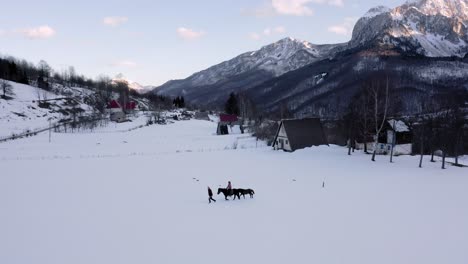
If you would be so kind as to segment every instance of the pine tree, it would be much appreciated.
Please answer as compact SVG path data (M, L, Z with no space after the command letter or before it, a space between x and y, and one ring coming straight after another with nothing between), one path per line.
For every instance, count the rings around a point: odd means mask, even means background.
M239 107L237 97L235 93L231 93L225 105L225 110L226 114L237 115L239 115Z
M185 106L185 101L183 96L181 96L179 106L180 108L184 108Z

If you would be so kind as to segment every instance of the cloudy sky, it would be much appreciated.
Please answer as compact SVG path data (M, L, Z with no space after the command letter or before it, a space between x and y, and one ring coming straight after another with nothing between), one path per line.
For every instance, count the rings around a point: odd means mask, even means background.
M146 85L159 85L171 79L184 78L195 72L231 58L244 52L258 49L262 46L288 36L318 44L345 42L350 39L352 28L356 20L370 8L379 5L394 7L401 4L404 0L221 0L147 0L107 1L18 0L2 3L0 21L0 54L18 57L37 63L42 58L58 71L71 65L75 66L76 71L93 78L103 73L112 77L121 72L128 78Z

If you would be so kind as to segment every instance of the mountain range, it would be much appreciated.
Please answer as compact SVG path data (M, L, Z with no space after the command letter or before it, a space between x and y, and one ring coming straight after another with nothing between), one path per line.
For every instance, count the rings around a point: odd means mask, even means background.
M379 72L384 71L393 78L392 83L398 93L400 114L413 114L425 111L429 100L445 100L453 95L468 92L468 0L411 0L393 9L381 6L371 9L356 22L350 42L331 45L317 45L291 38L286 38L255 51L242 54L234 58L194 74L183 80L172 80L155 89L151 92L172 96L182 95L191 103L214 107L221 106L231 92L244 93L251 97L258 107L266 111L274 111L281 105L287 105L296 115L317 115L331 117L341 116L365 79Z

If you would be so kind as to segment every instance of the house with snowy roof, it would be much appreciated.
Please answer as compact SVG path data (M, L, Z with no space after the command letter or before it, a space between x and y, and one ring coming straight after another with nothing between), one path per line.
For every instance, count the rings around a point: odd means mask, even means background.
M276 150L282 150L290 152L300 149L315 146L324 145L328 145L327 141L321 122L319 118L305 118L303 119L289 119L281 121L276 133L275 138L273 142L273 148Z
M411 128L406 122L402 120L393 119L389 119L385 122L383 130L384 132L379 138L377 148L377 154L386 154L390 153L393 145L393 151L395 155L408 155L412 153L412 143L413 137Z

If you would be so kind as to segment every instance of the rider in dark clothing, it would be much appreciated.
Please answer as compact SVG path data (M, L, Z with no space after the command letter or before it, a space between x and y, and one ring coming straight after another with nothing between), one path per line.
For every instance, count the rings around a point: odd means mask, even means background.
M227 189L230 195L233 195L232 185L230 181L228 181L228 184L226 189Z
M213 194L213 193L210 187L208 187L209 202L210 204L212 200L213 201L216 202L216 200L212 198Z

